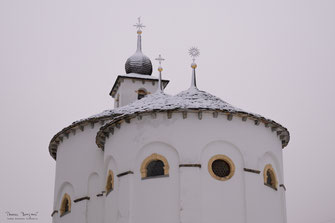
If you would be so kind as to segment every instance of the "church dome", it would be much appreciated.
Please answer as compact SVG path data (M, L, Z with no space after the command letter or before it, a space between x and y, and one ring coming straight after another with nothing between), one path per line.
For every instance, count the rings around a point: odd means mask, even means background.
M146 75L151 75L152 73L152 64L150 59L145 55L142 52L141 36L142 32L141 30L138 30L137 33L138 34L137 39L137 48L136 52L132 56L128 58L125 64L125 69L127 74L132 73L134 73Z
M125 69L127 74L132 73L134 73L146 75L151 75L152 73L152 65L151 60L140 51L136 51L136 53L132 55L132 56L128 58L125 64Z

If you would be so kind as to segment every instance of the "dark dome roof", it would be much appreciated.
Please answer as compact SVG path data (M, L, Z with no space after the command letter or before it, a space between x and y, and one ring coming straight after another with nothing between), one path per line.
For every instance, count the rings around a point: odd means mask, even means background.
M125 64L125 69L127 74L132 73L134 73L146 75L151 75L152 73L152 64L149 58L142 53L141 51L137 51L135 54L128 58Z

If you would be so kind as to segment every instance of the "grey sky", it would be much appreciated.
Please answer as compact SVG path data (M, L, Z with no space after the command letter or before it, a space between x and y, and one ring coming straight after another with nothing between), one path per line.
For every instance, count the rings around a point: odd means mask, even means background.
M291 133L291 141L284 151L284 168L288 219L289 223L303 222L308 223L335 222L335 181L333 172L335 111L334 99L335 93L335 0L292 0L216 1L144 0L140 1L90 0L0 0L0 90L1 116L0 139L0 222L6 222L4 211L39 211L39 222L50 222L52 213L55 161L48 155L48 144L53 135L72 122L113 107L113 102L108 94L118 74L123 74L125 60L134 53L136 48L136 29L132 26L140 15L146 27L143 32L143 51L154 63L154 76L158 65L154 59L160 54L165 58L163 77L172 80L165 91L175 94L189 87L191 77L190 58L186 52L190 46L200 47L201 55L198 60L197 81L198 87L211 93L236 106L271 118L287 127Z

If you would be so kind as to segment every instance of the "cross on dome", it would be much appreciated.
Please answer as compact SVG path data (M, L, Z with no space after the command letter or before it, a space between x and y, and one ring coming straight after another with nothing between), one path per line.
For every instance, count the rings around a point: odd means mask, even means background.
M142 29L146 27L141 23L141 17L138 17L138 23L134 25L133 26L137 28L137 33L140 34L142 33Z

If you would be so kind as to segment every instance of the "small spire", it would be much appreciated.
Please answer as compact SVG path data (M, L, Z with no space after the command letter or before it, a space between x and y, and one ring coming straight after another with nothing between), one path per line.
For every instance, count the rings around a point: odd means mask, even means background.
M134 25L133 26L137 28L137 32L138 36L137 41L137 52L141 52L142 48L141 43L141 39L142 29L146 27L141 23L141 17L138 17L138 23Z
M199 49L195 47L191 47L189 50L189 54L192 58L193 62L191 65L192 71L192 73L191 88L197 88L196 83L196 76L195 69L197 68L197 64L195 62L195 58L199 56L200 54L200 53Z
M162 80L162 76L161 73L163 70L162 65L161 67L161 62L165 60L164 57L163 59L159 53L159 57L155 59L155 60L159 61L159 65L158 69L159 73L158 86L157 92L163 92Z

